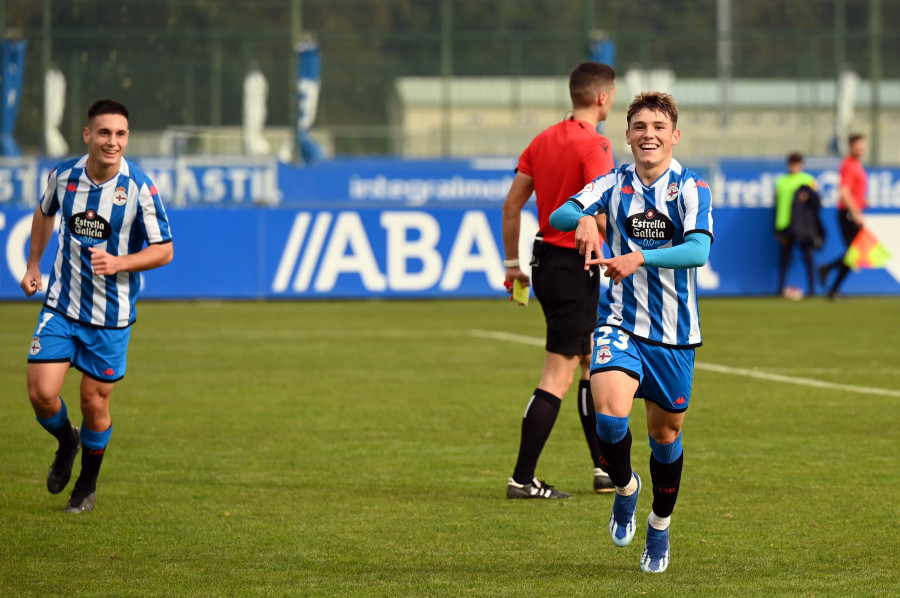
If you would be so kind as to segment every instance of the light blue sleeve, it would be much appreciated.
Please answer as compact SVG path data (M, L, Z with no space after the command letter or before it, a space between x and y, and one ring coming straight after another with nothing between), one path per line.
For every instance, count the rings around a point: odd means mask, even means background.
M684 269L704 266L708 259L712 240L711 236L702 232L695 232L687 235L683 244L672 247L643 251L644 266L678 269Z
M586 215L581 206L572 200L569 200L550 214L549 221L550 225L559 230L565 232L576 230L579 219Z

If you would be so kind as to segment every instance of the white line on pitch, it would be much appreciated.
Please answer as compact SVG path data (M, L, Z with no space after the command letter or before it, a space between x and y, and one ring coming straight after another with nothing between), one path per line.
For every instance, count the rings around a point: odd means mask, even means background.
M751 369L737 368L702 362L695 362L695 368L725 374L742 376L771 381L826 389L868 394L872 394L896 397L900 397L900 391L879 388L832 383L809 378L795 377L767 373ZM472 329L468 331L471 336L538 346L544 346L544 339L509 333Z
M707 363L695 362L695 368L720 373L743 376L777 382L858 393L867 394L873 394L896 397L900 397L900 391L870 387L841 384L822 381L809 378L793 377L741 368L736 368Z

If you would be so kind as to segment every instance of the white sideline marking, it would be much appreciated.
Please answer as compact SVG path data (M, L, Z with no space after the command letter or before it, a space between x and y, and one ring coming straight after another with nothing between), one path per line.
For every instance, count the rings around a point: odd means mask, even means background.
M718 373L741 376L783 383L864 394L871 394L895 397L900 397L900 391L870 387L834 383L808 378L787 376L768 373L750 369L732 367L695 361L695 368ZM470 335L475 337L513 342L537 346L544 346L544 339L508 333L472 329L468 331Z
M896 397L900 397L900 391L871 387L850 385L827 382L809 378L783 376L778 374L772 374L759 371L718 365L706 363L695 362L696 368L719 373L731 374L772 381L820 388L867 394L872 394Z
M543 339L509 333L472 329L467 332L472 336L482 338L507 341L536 346L544 346L545 342Z

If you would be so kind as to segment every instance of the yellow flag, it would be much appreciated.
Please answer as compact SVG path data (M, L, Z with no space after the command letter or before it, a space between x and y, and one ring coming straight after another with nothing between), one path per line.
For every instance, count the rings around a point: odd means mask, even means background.
M855 271L861 268L883 268L890 258L890 254L886 247L866 228L862 228L849 246L843 260L846 265Z

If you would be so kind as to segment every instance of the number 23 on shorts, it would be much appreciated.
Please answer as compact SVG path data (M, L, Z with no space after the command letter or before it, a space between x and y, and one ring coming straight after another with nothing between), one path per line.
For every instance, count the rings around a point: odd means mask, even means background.
M592 366L602 366L609 362L612 358L612 353L610 349L610 345L623 351L627 350L629 346L629 335L624 330L607 326L603 326L596 329L594 333L594 345Z

